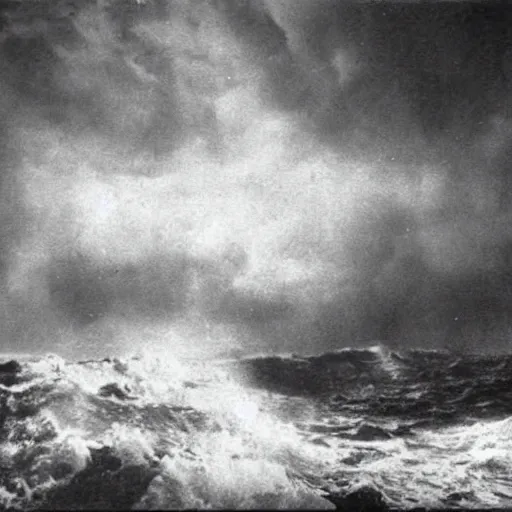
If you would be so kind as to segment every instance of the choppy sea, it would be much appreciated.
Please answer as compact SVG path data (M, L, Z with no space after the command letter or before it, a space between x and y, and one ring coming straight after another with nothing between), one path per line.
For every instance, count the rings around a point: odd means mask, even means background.
M462 508L512 507L512 356L473 356L434 351L394 352L381 345L364 349L346 349L309 357L289 355L209 360L176 360L168 354L142 353L130 357L85 361L67 361L57 356L4 358L0 368L0 508L34 509L303 508L335 508L354 511L354 503L366 503L367 509Z

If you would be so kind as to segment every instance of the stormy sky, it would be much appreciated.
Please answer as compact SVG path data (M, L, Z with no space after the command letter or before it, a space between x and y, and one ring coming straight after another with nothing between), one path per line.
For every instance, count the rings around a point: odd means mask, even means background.
M392 346L488 351L509 349L512 289L512 188L508 162L512 152L512 10L503 3L372 2L366 3L325 0L39 0L9 0L0 6L1 303L2 345L5 350L58 353L76 357L161 348L185 355L243 351L313 352L382 342Z

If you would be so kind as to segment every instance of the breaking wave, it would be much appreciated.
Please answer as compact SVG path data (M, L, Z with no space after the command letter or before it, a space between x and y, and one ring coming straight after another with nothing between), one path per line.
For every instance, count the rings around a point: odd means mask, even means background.
M355 500L373 500L380 508L426 506L446 507L511 506L512 484L508 472L511 462L511 357L458 356L445 352L411 351L397 354L381 346L357 350L343 350L310 357L288 356L265 356L208 362L199 360L177 361L167 354L135 355L130 358L72 362L53 355L7 361L0 366L0 503L3 508L109 508L329 508Z

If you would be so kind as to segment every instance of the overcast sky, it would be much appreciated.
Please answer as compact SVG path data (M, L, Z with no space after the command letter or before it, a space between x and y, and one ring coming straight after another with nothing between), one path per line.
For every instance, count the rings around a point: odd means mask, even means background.
M510 327L512 235L509 161L511 128L510 105L512 11L488 4L406 2L348 3L320 0L173 1L155 0L142 3L106 0L102 2L10 2L1 13L0 87L2 183L2 299L2 342L7 350L52 351L75 357L136 350L149 345L183 353L209 354L229 349L315 352L382 341L392 346L439 347L467 350L508 350Z

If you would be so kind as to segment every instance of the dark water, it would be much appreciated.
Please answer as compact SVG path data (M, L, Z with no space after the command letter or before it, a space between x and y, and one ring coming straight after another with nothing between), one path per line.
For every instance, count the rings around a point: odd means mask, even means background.
M234 360L178 361L166 354L137 355L123 360L69 362L52 355L40 359L24 358L0 367L0 503L3 508L241 508L329 508L360 495L381 507L415 508L420 506L441 508L512 507L511 447L512 356L462 356L440 352L414 351L397 354L379 346L363 350L344 350L313 357L265 356Z

